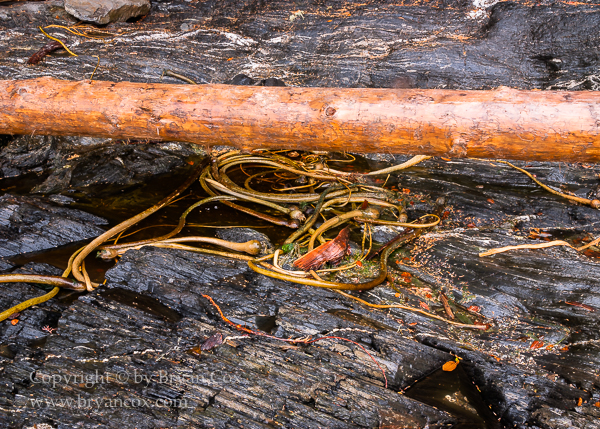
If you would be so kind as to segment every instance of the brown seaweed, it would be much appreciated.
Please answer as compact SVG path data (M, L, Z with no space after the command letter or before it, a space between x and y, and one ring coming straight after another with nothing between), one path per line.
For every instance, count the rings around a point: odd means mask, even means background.
M52 52L63 47L59 42L53 40L48 43L30 57L27 63L32 65L37 64L47 55Z

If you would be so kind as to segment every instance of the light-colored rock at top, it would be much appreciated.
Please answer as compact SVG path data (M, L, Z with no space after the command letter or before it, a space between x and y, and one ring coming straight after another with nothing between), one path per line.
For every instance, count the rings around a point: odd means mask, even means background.
M150 0L64 0L64 6L66 11L82 21L100 24L106 24L110 22L124 21L131 18L146 15L151 9Z

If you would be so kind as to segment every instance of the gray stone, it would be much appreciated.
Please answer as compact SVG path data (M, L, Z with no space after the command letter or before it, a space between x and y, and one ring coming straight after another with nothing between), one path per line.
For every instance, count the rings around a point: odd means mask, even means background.
M402 227L389 226L385 225L376 225L372 227L372 239L379 243L386 243L401 234L408 230Z
M97 1L85 0L65 0L64 4L65 10L80 20L100 24L106 24L110 22L126 21L127 19L144 15L150 11L151 6L149 0L101 0Z

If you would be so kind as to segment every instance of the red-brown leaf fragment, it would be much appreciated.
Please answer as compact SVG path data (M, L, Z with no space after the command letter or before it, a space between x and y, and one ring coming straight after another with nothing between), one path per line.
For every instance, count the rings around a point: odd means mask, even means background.
M319 246L298 259L293 263L294 267L298 268L305 271L314 270L319 268L328 262L335 264L339 262L344 256L348 254L349 249L348 245L349 227L344 227L340 232L336 238Z
M530 349L533 350L538 349L544 347L544 342L542 341L536 340L531 344Z
M207 351L212 349L222 344L223 342L223 337L221 333L216 333L210 337L200 346L200 350L203 351Z

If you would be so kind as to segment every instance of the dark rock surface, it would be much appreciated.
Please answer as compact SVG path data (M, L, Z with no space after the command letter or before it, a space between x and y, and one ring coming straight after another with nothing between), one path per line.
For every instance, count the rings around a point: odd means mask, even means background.
M223 229L217 229L216 236L221 239L234 242L244 242L252 240L255 240L261 243L261 254L267 254L270 252L274 251L271 241L267 235L251 228L227 228Z
M35 193L46 194L83 189L92 186L130 186L143 183L153 176L166 173L184 165L185 159L202 150L178 143L150 144L135 142L113 141L109 139L84 139L68 137L36 136L22 136L8 141L0 151L0 170L5 178L18 177L28 173L46 176L45 180L30 190Z
M2 321L0 381L6 386L0 399L0 425L19 428L47 422L52 427L273 427L544 427L598 427L600 393L598 333L598 262L567 248L519 251L480 259L476 254L491 247L518 242L540 242L529 237L530 231L550 231L555 236L584 237L593 231L597 212L539 191L536 185L505 165L472 160L456 161L431 160L389 179L391 184L411 191L402 194L410 219L432 210L441 195L448 199L443 227L425 234L390 261L393 266L413 274L409 282L399 282L400 294L385 286L360 294L361 298L375 303L398 302L418 309L424 302L435 312L444 312L434 295L443 290L455 305L476 306L492 327L485 332L460 329L405 309L374 310L327 290L291 284L255 274L244 262L174 250L148 247L126 253L107 274L107 285L74 301L72 292L22 313L16 325ZM530 167L542 181L583 194L594 192L598 167L538 163ZM350 340L328 339L304 346L244 334L227 325L205 295L212 297L232 322L282 338L333 336ZM43 293L38 287L16 283L1 301L4 307ZM38 263L21 267L7 261L4 270L60 274L58 269ZM221 334L224 342L209 351L199 349L213 335ZM459 369L452 373L441 372L442 364L460 357ZM219 230L223 237L245 240L239 231ZM14 240L29 231L14 229ZM385 370L388 388L382 373L369 355ZM50 234L52 225L37 234ZM369 160L373 169L383 164ZM588 309L567 303L584 303Z
M438 298L443 291L459 315L491 324L487 331L463 330L406 309L375 310L327 290L300 286L256 275L245 263L172 250L148 248L127 252L107 274L108 284L85 296L63 291L55 299L22 312L16 323L0 322L0 427L139 427L336 427L531 427L535 428L600 427L599 248L580 254L569 248L525 250L482 258L477 253L499 246L565 238L581 245L597 235L598 212L547 193L515 169L488 161L431 159L390 178L388 184L400 189L410 220L432 211L439 196L448 199L442 225L405 247L390 260L398 290L382 287L357 295L373 303L398 303L445 314ZM24 64L46 41L36 26L74 24L61 1L12 2L0 7L0 78L13 79L47 76L87 80L101 57L94 79L157 82L166 68L203 83L361 87L486 89L501 85L532 89L598 89L599 6L582 2L411 1L402 3L185 1L154 1L152 13L136 23L112 23L91 33L107 36L104 40L83 38L57 28L46 29L72 47L78 58L57 51L33 67ZM24 136L0 136L0 190L11 193L0 198L0 255L8 256L69 244L99 234L105 226L99 215L114 223L141 211L173 189L200 153L186 144ZM547 184L592 199L600 195L597 164L519 163ZM326 335L346 338L299 345L243 334L225 323L204 295L212 296L232 322L282 338ZM60 261L27 262L30 255L0 260L1 271L60 274L69 254ZM39 286L21 283L3 285L2 309L45 292ZM406 158L377 154L359 162L362 168L379 168ZM225 210L197 211L200 222L224 219ZM224 343L206 351L200 347L219 333ZM443 363L460 359L456 371L442 372ZM267 233L276 247L288 231ZM189 206L187 198L165 211ZM249 218L233 214L244 225L254 225ZM387 388L382 373L369 354L386 370ZM163 82L182 83L165 75Z
M0 170L2 178L14 180L4 181L7 190L17 189L17 192L30 192L40 194L48 194L70 192L92 188L98 189L109 186L123 188L145 183L152 177L169 172L184 165L187 159L194 154L203 153L202 149L175 142L154 144L146 142L128 142L105 139L45 136L21 136L0 142Z
M107 224L104 219L79 210L61 207L40 198L10 195L10 193L0 197L0 257L5 257L49 249L69 243L95 237L105 231L99 226Z
M43 330L44 327L56 328L62 313L70 304L64 299L70 294L65 293L58 299L52 300L42 307L33 308L17 317L19 321L16 325L12 325L9 320L0 324L0 335L2 339L2 355L14 358L23 349L33 349L42 347L50 333ZM3 292L0 299L0 303L4 310L21 301L43 295L49 288L41 288L37 286L24 283L3 284ZM30 263L20 268L4 267L2 271L7 273L9 268L11 273L34 274L61 275L63 271L48 264Z
M89 78L97 63L96 55L100 56L100 66L94 76L96 80L158 82L166 68L184 75L199 83L224 83L243 73L255 81L271 78L281 79L288 85L311 86L484 89L502 85L525 89L598 89L600 82L597 71L600 60L598 55L600 12L596 4L570 1L512 2L454 0L394 2L301 1L292 3L281 1L262 2L231 0L191 1L174 0L154 2L152 12L138 23L113 23L98 33L108 36L105 40L83 38L55 28L48 30L74 48L77 58L57 52L35 66L26 66L27 59L48 41L36 27L52 24L69 25L75 21L62 8L62 1L24 2L0 8L0 26L9 30L0 41L0 76L9 79L49 76L79 80ZM165 82L182 83L179 79L164 77Z

